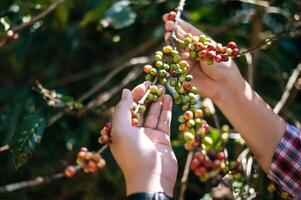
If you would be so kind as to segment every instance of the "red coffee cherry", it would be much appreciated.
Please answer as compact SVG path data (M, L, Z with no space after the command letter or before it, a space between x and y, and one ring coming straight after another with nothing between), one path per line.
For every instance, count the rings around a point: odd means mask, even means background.
M206 171L206 168L202 167L198 167L195 171L195 175L197 176L201 176L200 177L204 175Z
M88 149L85 147L81 147L80 150L80 152L88 152Z
M69 178L73 177L76 173L76 171L75 167L71 166L68 166L65 170L64 172L65 176L69 177Z
M184 118L187 120L189 120L193 118L193 114L192 111L189 110L184 113Z
M225 158L225 153L223 152L218 152L216 155L217 159L220 160L224 160Z
M232 41L228 43L227 47L233 49L237 48L237 46L235 42Z
M174 21L176 17L176 12L172 11L170 12L169 12L167 17L168 19L169 20Z

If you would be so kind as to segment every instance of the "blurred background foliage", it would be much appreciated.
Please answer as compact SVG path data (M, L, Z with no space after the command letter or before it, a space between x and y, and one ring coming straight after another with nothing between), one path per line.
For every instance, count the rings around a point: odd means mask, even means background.
M140 0L125 1L105 0L31 0L2 0L0 4L0 131L0 145L10 144L11 150L0 153L0 185L30 179L39 176L47 176L63 170L66 165L74 163L77 151L82 145L94 150L100 148L97 140L100 129L110 116L110 108L116 104L120 97L120 90L124 87L132 88L143 80L142 65L150 61L149 56L163 44L164 27L160 16L178 6L178 0L156 0L152 1ZM184 15L186 19L216 40L225 43L231 40L237 41L241 49L258 45L268 37L281 37L264 48L258 50L251 54L252 62L244 57L238 58L237 63L243 75L272 107L279 101L292 70L296 68L301 58L300 19L301 2L297 0L272 0L268 1L244 0L231 1L223 0L192 0L186 2ZM120 171L108 150L103 154L108 164L106 168L100 172L92 175L78 174L75 178L58 180L49 184L29 188L10 193L0 194L1 199L122 199L125 194L124 180ZM300 95L295 87L281 115L284 119L300 127L301 112ZM45 101L32 88L37 80L45 86L64 95L63 103L52 108L53 102ZM202 183L191 173L185 199L200 199L211 187L213 183ZM259 195L256 199L279 199L279 194L271 194L267 192L268 181L262 173L258 172L260 176L250 184L254 186ZM174 148L180 164L179 179L175 193L177 197L187 152L180 145ZM57 3L56 7L46 16L26 27L19 27ZM7 40L5 31L15 28L19 35L18 40ZM28 135L21 145L14 140L21 137L25 130ZM65 112L68 102L79 103L70 107L68 112ZM226 119L217 111L221 123L227 123ZM177 132L176 120L173 121L173 132ZM174 119L180 111L174 107ZM48 120L55 123L46 128ZM16 170L15 166L24 165ZM18 153L20 145L23 151ZM241 149L232 149L238 153ZM57 113L64 112L62 117ZM82 102L73 101L78 98ZM53 116L60 117L57 121ZM84 109L89 104L89 110Z

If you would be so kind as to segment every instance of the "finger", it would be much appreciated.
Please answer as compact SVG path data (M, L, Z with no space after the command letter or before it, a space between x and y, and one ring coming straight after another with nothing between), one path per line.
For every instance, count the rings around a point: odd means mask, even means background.
M167 41L171 34L170 32L166 32L164 35L164 40Z
M175 24L173 21L168 20L167 22L166 20L165 27L166 32L172 32L174 28ZM177 26L176 29L177 29L176 31L177 37L181 38L179 39L184 39L184 37L186 33L186 32L181 26Z
M147 128L144 128L143 131L146 135L153 143L157 144L161 144L170 146L171 145L169 136L168 135L156 130L151 129Z
M133 100L136 102L138 102L144 95L148 89L151 83L152 82L146 81L144 83L140 84L133 89L132 92Z
M169 13L165 13L162 17L162 19L164 22L168 21L168 17Z
M126 89L124 89L122 93L122 97L120 101L115 108L115 110L113 116L113 122L112 120L113 126L120 127L127 127L131 126L131 107L133 100L130 90Z
M186 32L187 31L183 31L185 30L181 27L179 26L177 26L176 33L176 35L179 39L184 40Z
M172 116L172 99L170 95L164 95L163 99L162 108L160 115L159 121L158 124L157 129L168 135L170 135L170 127Z
M187 22L181 19L178 22L180 27L186 32L188 32L192 34L193 35L200 35L205 33L202 32L194 26Z
M171 32L173 30L174 26L174 22L169 20L165 22L165 29L167 32Z
M182 49L179 49L180 57L181 55L182 60L186 60L188 63L190 61L189 56L189 52L186 51Z
M132 93L134 101L137 102L144 96L148 89L151 83L152 82L146 81L144 83L137 86L132 90ZM139 112L140 119L139 117L137 126L140 127L142 126L144 121L144 117L142 112Z
M156 129L158 123L161 110L163 97L165 93L165 88L161 85L159 85L159 89L161 89L163 91L161 96L159 98L157 102L152 103L152 105L151 105L145 120L144 126L148 128L155 129Z

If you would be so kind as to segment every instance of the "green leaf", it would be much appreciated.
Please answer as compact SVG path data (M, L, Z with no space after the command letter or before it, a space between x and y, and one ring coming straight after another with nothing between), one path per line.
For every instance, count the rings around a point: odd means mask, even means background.
M39 144L41 139L42 134L47 126L47 122L46 121L39 113L40 112L33 112L33 113L26 115L22 120L20 124L15 132L13 136L10 144L9 144L13 159L14 160L15 168L18 168L25 164L32 155L33 152L37 144Z
M57 18L61 25L66 25L66 24L68 21L70 13L70 6L65 2L59 6L58 7L56 10L56 14Z
M102 1L102 3L100 5L86 13L83 19L81 20L80 25L82 27L86 26L87 25L90 23L99 21L102 17L103 17L104 13L109 6L111 4L112 0L105 0L107 1Z
M106 11L105 16L101 21L101 23L104 27L108 27L109 26L116 29L121 29L130 25L134 23L136 18L136 12L135 14L130 6L130 2L125 0L117 2L114 4Z
M7 91L11 95L10 93L15 93L17 89L18 91L14 97L10 102L11 102L9 106L4 110L1 113L3 116L0 123L0 129L4 134L2 143L6 143L11 140L10 139L15 131L20 121L26 112L27 113L32 112L34 109L32 96L30 96L29 90L26 88L21 88L17 87L15 88L11 88L12 91ZM1 90L0 94L0 98L1 98L1 94L5 90Z

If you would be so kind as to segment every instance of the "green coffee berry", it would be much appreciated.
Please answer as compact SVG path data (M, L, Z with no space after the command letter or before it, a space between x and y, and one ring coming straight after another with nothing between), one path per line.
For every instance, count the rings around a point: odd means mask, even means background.
M163 66L163 62L161 61L156 61L156 65L155 63L156 67L161 68Z
M150 81L154 80L153 79L153 76L151 74L147 74L145 77L145 80Z
M153 67L150 71L150 73L152 76L156 76L158 73L156 69L154 68Z

